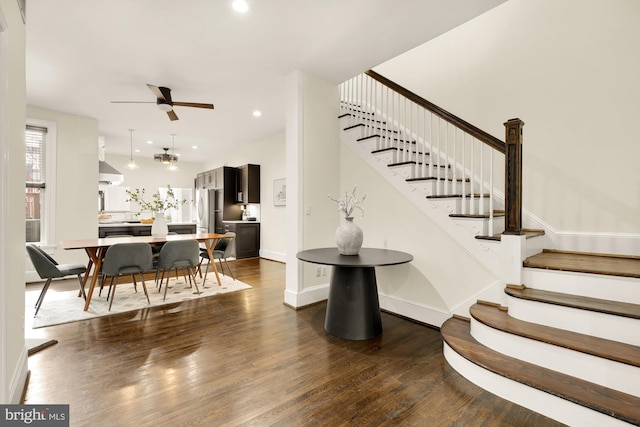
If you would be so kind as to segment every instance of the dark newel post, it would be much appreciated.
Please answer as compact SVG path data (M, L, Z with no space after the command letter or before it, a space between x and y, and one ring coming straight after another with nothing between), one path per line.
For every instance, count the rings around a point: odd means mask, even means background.
M508 121L504 123L506 130L505 173L505 229L504 234L515 235L522 235L522 229L522 144L523 134L522 129L524 122L516 118Z

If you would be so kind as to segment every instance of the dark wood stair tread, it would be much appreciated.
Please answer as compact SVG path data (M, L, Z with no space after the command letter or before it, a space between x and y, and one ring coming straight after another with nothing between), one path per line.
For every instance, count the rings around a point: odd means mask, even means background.
M640 305L630 303L600 299L596 298L550 291L529 288L521 286L517 287L508 286L504 291L509 295L518 298L579 309L614 315L636 319L640 319Z
M505 309L493 304L477 303L470 308L470 313L474 319L488 326L501 331L526 338L591 355L637 367L640 367L640 347L615 341L524 321L509 316Z
M453 350L471 362L494 373L577 404L635 425L640 424L640 398L615 390L510 357L489 348L476 341L470 334L470 322L458 318L450 318L441 326L441 333L444 340Z
M462 194L446 194L442 195L430 195L425 197L429 199L434 199L453 198L460 199L463 197ZM480 199L480 194L476 193L473 194L473 199ZM482 198L486 199L490 196L488 195L490 194L486 193L482 195ZM472 199L471 194L468 194L464 197L470 200Z
M429 176L431 177L426 177L408 178L404 181L408 182L412 182L429 181L438 180L438 178L439 177L433 176ZM442 178L439 178L440 181L454 181L452 180L454 179L450 178L440 177ZM458 178L457 177L456 182L462 182L462 178ZM466 182L470 182L470 178L465 178L464 181Z
M449 217L454 218L469 218L482 219L486 219L490 218L490 217L489 213L485 214L450 214ZM504 217L505 215L505 211L501 210L494 210L493 215L494 218L499 217Z
M640 278L640 257L610 254L599 254L593 253L552 250L546 249L540 253L527 258L523 263L524 267L536 268L598 274L610 275L626 277Z

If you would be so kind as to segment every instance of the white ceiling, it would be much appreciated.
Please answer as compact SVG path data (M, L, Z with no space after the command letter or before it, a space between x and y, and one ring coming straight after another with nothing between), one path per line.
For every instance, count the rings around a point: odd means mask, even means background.
M134 147L142 150L140 156L150 156L171 145L171 134L175 134L175 147L182 160L200 162L215 157L220 148L255 142L283 131L285 124L284 85L286 76L294 70L301 70L337 84L429 40L507 0L248 0L251 9L244 16L233 11L230 0L28 0L27 5L27 46L26 65L27 101L30 105L98 119L100 135L105 136L107 153L130 155L129 128L133 128ZM180 120L172 122L153 104L114 104L109 101L156 101L146 83L172 88L173 101L213 103L215 110L174 107ZM262 110L262 118L253 118L253 109ZM149 139L155 142L152 147L144 143Z

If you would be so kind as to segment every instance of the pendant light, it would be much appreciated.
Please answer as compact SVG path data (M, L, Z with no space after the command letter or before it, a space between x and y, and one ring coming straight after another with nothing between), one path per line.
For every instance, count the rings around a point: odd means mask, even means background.
M171 160L168 167L168 170L173 171L177 171L178 169L176 162L177 162L177 157L175 154L175 134L171 134L172 138L172 153Z
M133 145L132 138L132 134L134 130L135 129L129 129L130 135L130 160L127 165L128 169L132 170L138 168L138 166L133 159L132 154L133 154L133 150L132 145Z

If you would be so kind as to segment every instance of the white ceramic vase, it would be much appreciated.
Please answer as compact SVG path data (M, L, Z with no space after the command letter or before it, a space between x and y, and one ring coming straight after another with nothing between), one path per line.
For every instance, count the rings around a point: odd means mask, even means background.
M346 221L337 228L336 233L336 243L339 253L343 255L357 255L362 245L363 239L363 230L354 222L352 217L345 217Z
M151 227L151 233L152 237L161 238L166 237L168 233L168 226L165 220L164 213L162 212L156 212L155 215L154 220Z

